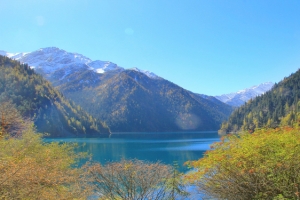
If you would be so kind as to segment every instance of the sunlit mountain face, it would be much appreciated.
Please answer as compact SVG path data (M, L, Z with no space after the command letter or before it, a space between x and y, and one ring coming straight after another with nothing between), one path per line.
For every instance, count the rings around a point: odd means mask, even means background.
M22 64L18 61L10 59L0 55L0 102L11 102L24 118L32 120L35 124L38 131L42 133L47 133L48 136L60 137L71 136L78 136L83 137L87 136L106 137L108 136L110 132L108 127L102 122L94 118L73 102L68 100L44 78L38 74L26 64Z
M105 121L112 131L117 131L121 132L128 131L165 131L202 130L217 130L222 121L226 119L232 111L232 107L214 98L204 98L184 89L177 85L151 72L137 68L125 69L112 62L98 60L94 61L78 53L70 53L55 47L50 47L27 53L2 53L28 65L47 79L68 98L78 104L88 112L98 119Z

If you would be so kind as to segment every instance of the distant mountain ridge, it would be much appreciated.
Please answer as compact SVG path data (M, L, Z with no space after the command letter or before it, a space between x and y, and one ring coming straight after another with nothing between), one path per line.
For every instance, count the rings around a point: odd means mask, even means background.
M0 51L0 55L3 55L19 61L22 63L27 63L33 68L43 74L43 75L50 76L58 70L64 69L68 66L76 66L80 68L84 68L87 70L91 70L99 74L104 73L108 71L112 71L116 70L120 72L126 70L114 63L107 61L103 61L97 60L93 61L89 58L77 53L71 53L56 47L48 47L46 48L42 48L36 51L24 53L9 53L5 51ZM157 78L158 76L151 72L143 70L136 68L131 69L136 70L145 74L151 78ZM66 76L68 72L66 71L64 75Z
M270 82L265 82L267 83L258 84L260 85L254 86L234 93L219 95L221 96L214 96L221 101L232 106L238 107L244 104L251 99L255 99L254 98L263 94L271 89L274 85L274 83Z
M116 132L154 132L194 130L198 131L211 130L217 130L222 122L227 119L232 111L232 107L219 101L215 97L208 98L204 98L184 89L179 86L156 75L154 73L136 68L129 69L125 69L111 62L97 61L92 61L88 58L80 54L67 52L57 48L51 47L24 54L9 54L17 60L28 64L47 79L68 98L78 104L95 117L106 122L111 131Z
M285 78L277 84L274 85L271 90L268 91L262 95L249 101L245 104L237 109L232 113L227 121L222 124L220 131L221 133L235 132L239 130L250 130L252 131L258 128L274 128L280 126L291 126L298 121L299 124L300 110L300 72L299 68L296 72Z

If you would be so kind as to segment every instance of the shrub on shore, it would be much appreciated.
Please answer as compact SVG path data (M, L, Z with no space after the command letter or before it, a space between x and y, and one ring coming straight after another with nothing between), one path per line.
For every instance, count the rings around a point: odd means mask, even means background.
M299 199L300 191L300 130L297 126L293 128L289 127L282 127L274 129L265 129L257 130L251 134L246 132L235 135L229 135L222 138L221 142L213 144L212 149L205 153L204 157L196 161L191 161L187 163L190 167L197 169L184 177L189 182L197 185L199 192L214 198L225 199L274 199L278 198L287 199Z

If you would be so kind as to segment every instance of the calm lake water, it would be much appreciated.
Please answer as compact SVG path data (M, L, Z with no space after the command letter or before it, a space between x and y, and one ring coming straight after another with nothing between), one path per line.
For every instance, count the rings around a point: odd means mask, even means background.
M165 164L172 164L176 161L180 167L179 170L183 172L187 172L188 168L182 164L189 160L196 160L202 157L204 152L209 149L211 144L221 140L217 132L183 132L179 133L113 133L110 138L58 138L44 139L48 142L74 142L80 145L78 151L87 152L92 155L92 159L101 163L104 164L109 161L119 161L122 159L135 159L145 160L153 162L160 161Z

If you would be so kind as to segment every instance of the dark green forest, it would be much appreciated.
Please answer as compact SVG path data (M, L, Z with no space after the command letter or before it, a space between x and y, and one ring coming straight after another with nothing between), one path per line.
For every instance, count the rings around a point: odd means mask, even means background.
M280 82L274 86L271 90L267 92L263 95L249 101L242 106L238 108L233 112L228 120L222 124L221 128L219 132L222 133L235 132L239 130L250 130L252 131L258 128L273 128L277 127L281 125L292 125L296 120L298 118L300 105L300 69L298 71L285 78Z
M110 132L108 127L102 122L94 118L73 102L66 99L62 94L52 87L51 83L45 80L41 75L37 74L26 64L22 64L19 62L0 55L0 102L10 102L14 104L23 117L33 120L38 132L47 133L51 136L81 136L86 135L103 136L107 136Z

